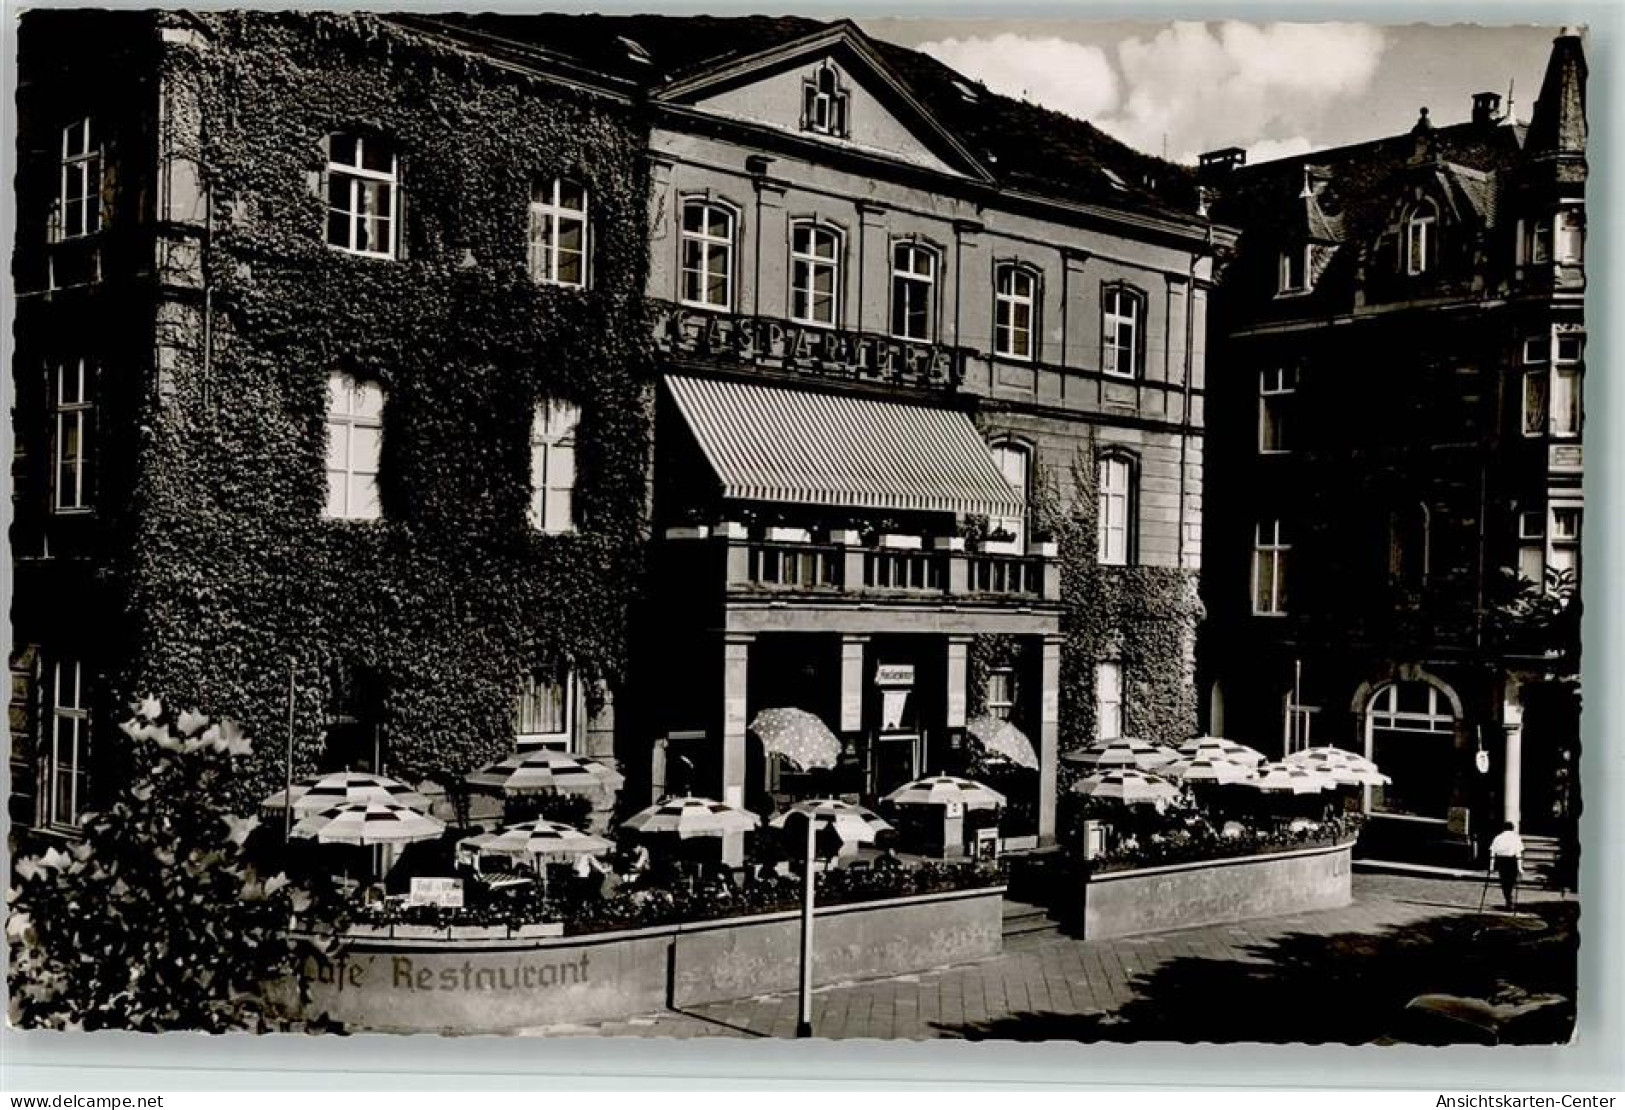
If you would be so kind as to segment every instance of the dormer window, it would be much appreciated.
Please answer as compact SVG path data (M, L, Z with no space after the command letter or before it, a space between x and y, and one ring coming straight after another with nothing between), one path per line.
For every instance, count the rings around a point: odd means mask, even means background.
M838 71L832 63L827 61L820 65L815 74L804 82L804 105L803 128L816 133L838 137L846 137L848 133L848 93L841 85Z
M1438 224L1437 213L1431 203L1425 202L1412 210L1406 221L1403 247L1405 270L1409 275L1420 275L1432 269L1436 263L1438 246Z
M1279 293L1298 293L1307 291L1308 286L1309 254L1310 249L1308 244L1290 246L1280 252L1279 259Z

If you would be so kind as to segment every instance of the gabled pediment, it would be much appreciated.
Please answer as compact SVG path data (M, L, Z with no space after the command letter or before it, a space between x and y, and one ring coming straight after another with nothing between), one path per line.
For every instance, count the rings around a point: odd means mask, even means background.
M885 63L855 26L843 22L814 34L751 55L723 60L675 79L653 93L653 100L707 115L781 132L819 143L987 181L993 176L925 106Z

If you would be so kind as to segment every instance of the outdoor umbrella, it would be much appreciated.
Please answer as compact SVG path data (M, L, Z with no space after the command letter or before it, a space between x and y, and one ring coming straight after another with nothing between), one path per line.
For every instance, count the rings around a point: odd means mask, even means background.
M1358 753L1333 746L1318 746L1300 751L1287 756L1284 762L1302 765L1347 768L1379 774L1379 768L1373 761Z
M1253 771L1249 766L1223 759L1203 758L1190 758L1177 761L1160 768L1157 774L1189 784L1232 784L1245 781L1253 777Z
M551 749L537 749L515 754L466 776L465 781L472 787L497 790L507 795L551 792L588 793L601 789L618 789L624 782L624 777L608 766L594 759Z
M1194 759L1224 760L1253 767L1266 761L1266 756L1255 749L1221 737L1201 736L1182 743L1177 749L1179 756L1187 760Z
M802 770L836 767L841 750L841 742L820 718L805 710L794 708L769 708L759 712L748 728L760 738L766 751L784 756Z
M984 714L967 723L967 732L981 743L987 750L1000 756L1019 766L1036 770L1041 765L1038 756L1030 740L1010 722Z
M1093 743L1063 755L1064 760L1098 770L1121 768L1141 770L1154 770L1177 760L1180 756L1174 749L1144 740L1129 738L1120 738Z
M882 832L890 831L893 827L867 808L840 800L827 798L806 800L794 803L789 809L771 819L770 826L783 829L794 815L810 816L818 827L833 828L837 836L844 842L872 842Z
M968 810L997 808L1007 802L1004 795L980 783L954 776L940 775L924 777L905 784L886 796L886 800L895 804L938 805L960 803Z
M563 823L539 818L503 827L488 838L476 837L464 842L483 840L477 847L484 852L531 857L543 862L569 862L581 855L595 855L612 850L615 845L606 838L590 834Z
M292 804L295 817L302 817L345 803L390 802L428 813L431 803L428 798L404 784L379 775L350 772L338 772L304 778L291 787ZM262 811L280 812L287 806L290 789L283 789L261 802Z
M663 800L622 821L621 828L646 834L675 834L684 839L695 837L720 837L754 830L761 822L756 814L711 799L690 796Z
M1161 804L1178 797L1179 789L1161 778L1132 768L1113 768L1088 774L1073 784L1072 791L1095 799L1119 801L1125 804Z
M338 843L368 846L405 843L436 838L446 829L444 822L397 802L345 802L303 818L293 827L292 836L296 838L313 838L322 843Z
M1261 765L1257 770L1257 777L1245 781L1245 784L1262 791L1301 794L1315 793L1334 788L1335 783L1329 772L1300 764L1281 762L1271 762Z

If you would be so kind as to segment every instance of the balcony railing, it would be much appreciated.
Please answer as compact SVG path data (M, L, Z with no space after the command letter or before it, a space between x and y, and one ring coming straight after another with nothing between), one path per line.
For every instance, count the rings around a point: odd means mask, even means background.
M927 546L866 546L857 541L857 533L837 533L829 543L748 537L742 527L724 525L715 529L681 529L668 532L668 546L674 560L682 550L699 562L673 564L683 566L723 566L727 590L846 596L881 596L919 601L943 598L1051 602L1059 600L1060 567L1053 545L1036 545L1033 553L1025 555L967 552L961 540L939 540Z

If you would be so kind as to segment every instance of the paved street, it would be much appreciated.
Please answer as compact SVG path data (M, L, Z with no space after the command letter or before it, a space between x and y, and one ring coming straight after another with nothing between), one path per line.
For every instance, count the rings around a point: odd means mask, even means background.
M1476 914L1481 888L1477 883L1450 879L1356 875L1354 904L1343 909L1117 940L1085 942L1050 933L1009 939L1004 954L973 963L874 981L830 985L815 992L814 1028L826 1038L963 1038L1125 1040L1367 1041L1382 1034L1405 1001L1419 993L1442 992L1484 997L1507 988L1572 994L1574 901L1549 892L1524 892L1528 912ZM551 1026L526 1033L667 1036L792 1037L798 1000L792 992L585 1026Z

